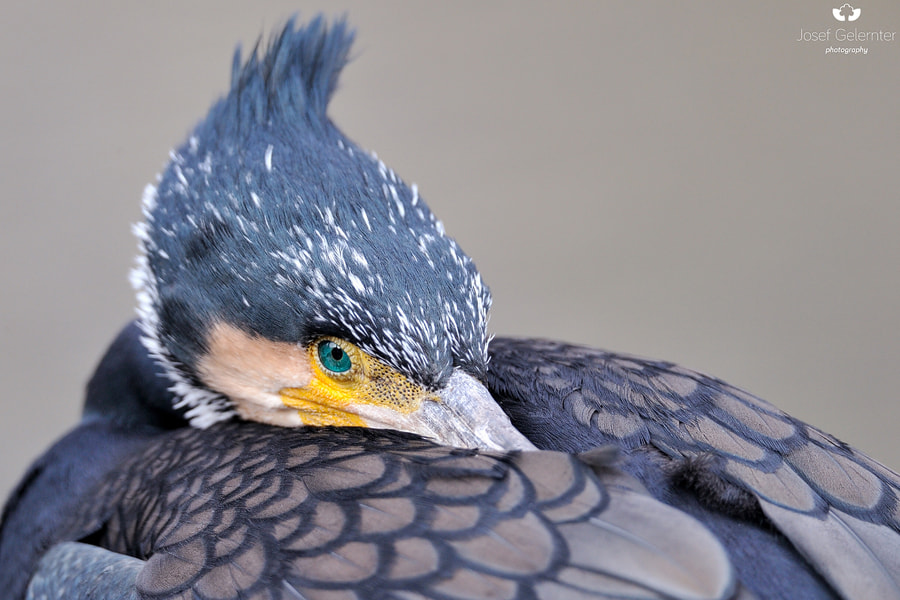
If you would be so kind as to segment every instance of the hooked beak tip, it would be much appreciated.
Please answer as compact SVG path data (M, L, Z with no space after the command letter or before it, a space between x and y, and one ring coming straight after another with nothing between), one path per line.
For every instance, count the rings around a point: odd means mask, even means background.
M446 386L437 394L441 402L430 402L423 404L426 420L438 430L435 436L438 442L459 446L499 451L525 450L537 449L526 437L517 430L483 384L473 377L458 370L453 373Z

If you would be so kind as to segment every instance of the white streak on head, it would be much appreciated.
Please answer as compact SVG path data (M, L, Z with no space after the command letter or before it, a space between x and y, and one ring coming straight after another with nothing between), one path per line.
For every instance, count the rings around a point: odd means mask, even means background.
M392 197L395 203L396 207L401 219L405 218L405 208L403 204L399 198L395 185L389 185L389 189Z
M349 273L348 278L350 282L354 288L358 293L363 294L366 289L361 279L352 273Z
M184 175L184 171L182 171L180 165L175 165L175 175L184 187L188 187L190 184L188 183L187 179Z
M155 209L157 204L157 188L151 184L147 184L143 190L142 199L142 213L147 220L152 219L152 213Z
M265 165L268 172L272 172L272 161L273 145L269 144L267 148L265 154Z
M200 171L209 176L212 172L212 158L210 153L207 153L204 158L202 162L197 165Z
M193 427L206 428L217 422L232 418L235 413L230 401L215 392L194 386L183 373L164 345L159 335L160 323L158 311L159 293L155 276L150 265L149 254L157 250L151 236L154 218L153 214L158 202L157 189L149 184L144 191L142 201L142 210L146 220L133 226L133 231L138 239L139 253L129 279L136 291L139 325L142 331L141 341L150 355L163 370L171 383L169 390L179 398L174 404L174 408L187 408L185 416Z

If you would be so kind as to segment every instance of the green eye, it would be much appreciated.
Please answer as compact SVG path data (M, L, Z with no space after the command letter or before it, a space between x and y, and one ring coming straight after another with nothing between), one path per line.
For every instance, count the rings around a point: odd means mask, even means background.
M344 373L350 370L352 366L352 362L349 355L336 343L332 341L326 340L318 343L318 355L321 363L325 369L334 373Z

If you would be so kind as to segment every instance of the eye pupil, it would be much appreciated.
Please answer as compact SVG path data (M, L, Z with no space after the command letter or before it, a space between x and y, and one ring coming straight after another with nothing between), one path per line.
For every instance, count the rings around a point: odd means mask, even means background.
M318 353L321 364L327 370L333 373L344 373L350 370L352 366L352 362L349 355L335 342L326 340L319 343L318 348Z

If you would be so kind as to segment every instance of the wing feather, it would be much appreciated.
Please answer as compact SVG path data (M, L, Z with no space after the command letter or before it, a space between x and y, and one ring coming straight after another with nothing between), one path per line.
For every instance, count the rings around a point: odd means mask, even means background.
M639 477L657 497L674 501L685 496L678 481L690 481L698 500L708 512L733 510L728 516L754 527L758 508L803 557L798 567L811 567L845 598L900 598L900 565L900 475L815 428L785 414L771 404L719 380L667 363L547 341L496 338L492 343L488 386L519 429L540 448L576 452L611 443L626 453L626 468ZM733 498L749 493L759 508ZM684 478L683 473L690 470L703 471Z
M112 590L99 596L126 599L146 596L162 600L196 597L237 598L275 597L438 598L531 598L540 599L615 598L685 600L728 600L741 592L724 548L706 528L690 516L651 497L641 485L615 467L616 452L595 451L584 456L545 451L497 454L441 447L406 434L360 429L287 430L251 423L219 424L206 430L180 430L163 434L130 457L92 493L93 501L77 514L82 521L102 524L92 541L103 548L63 543L47 554L31 584L32 598L57 597L53 582L75 589L95 590L95 573L122 563L120 579L107 581ZM75 554L91 557L103 567L76 568Z
M56 545L44 554L27 590L26 600L48 600L62 598L69 600L88 600L102 598L106 600L139 600L135 585L135 579L145 565L144 561L90 545L74 542L69 542Z

